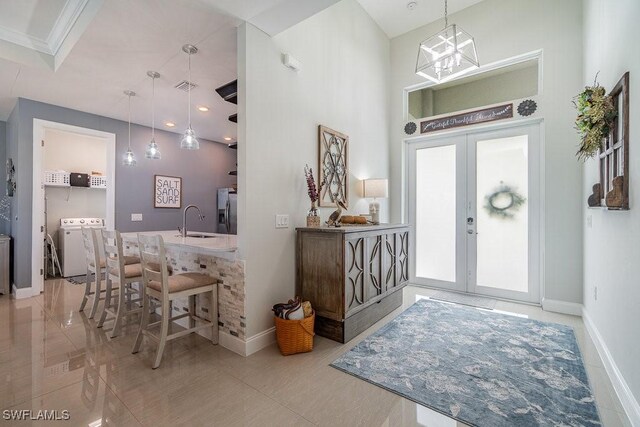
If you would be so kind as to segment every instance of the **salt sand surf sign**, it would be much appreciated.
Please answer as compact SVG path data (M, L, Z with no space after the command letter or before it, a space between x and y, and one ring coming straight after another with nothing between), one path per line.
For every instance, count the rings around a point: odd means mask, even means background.
M440 131L453 128L487 122L510 118L513 118L513 104L507 104L479 110L420 122L420 129L422 134L431 132Z
M172 208L181 209L181 194L182 178L170 176L154 175L154 208Z

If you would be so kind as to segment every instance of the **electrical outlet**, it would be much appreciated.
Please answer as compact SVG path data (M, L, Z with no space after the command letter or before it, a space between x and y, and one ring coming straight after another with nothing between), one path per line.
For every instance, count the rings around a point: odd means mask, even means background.
M144 220L143 219L143 215L140 213L134 213L136 214L131 214L131 221L136 221L136 222Z
M588 228L592 228L592 215L588 214L590 215L587 215L586 222Z
M597 301L598 295L598 288L596 285L594 288L594 300Z
M288 228L289 226L289 215L285 214L277 214L275 220L275 228Z

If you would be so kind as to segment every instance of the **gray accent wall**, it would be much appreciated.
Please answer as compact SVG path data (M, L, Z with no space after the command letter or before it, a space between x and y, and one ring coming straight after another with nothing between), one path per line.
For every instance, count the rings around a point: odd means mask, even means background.
M18 188L13 203L11 234L14 239L14 283L19 288L31 286L31 240L33 145L33 119L39 119L108 132L116 134L115 227L122 232L176 229L182 222L182 209L154 209L153 204L153 179L156 174L182 177L183 205L194 204L199 206L206 217L202 223L192 211L189 216L190 229L201 231L216 231L216 188L232 186L236 177L229 176L228 171L236 169L236 150L231 150L224 144L204 140L200 140L200 150L194 151L180 150L179 145L180 135L156 129L156 140L162 152L162 160L149 160L144 157L144 149L150 138L151 130L146 126L131 125L132 148L139 162L134 168L121 165L122 156L127 147L127 122L25 99L19 99L7 123L8 156L13 157L16 167ZM131 213L142 213L143 222L131 222Z

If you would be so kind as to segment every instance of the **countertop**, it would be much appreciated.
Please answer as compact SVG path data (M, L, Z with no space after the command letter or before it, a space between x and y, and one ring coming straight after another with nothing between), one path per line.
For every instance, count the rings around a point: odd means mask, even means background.
M169 231L152 231L139 233L135 232L121 234L123 240L128 241L133 240L137 242L137 234L150 235L162 235L166 247L175 247L190 250L197 253L214 255L224 253L231 253L237 251L237 236L233 235L199 232L192 231L188 233L196 233L205 235L214 236L210 238L186 237L182 237L178 231L173 230Z
M368 231L373 231L406 227L409 227L409 224L377 224L375 225L371 224L369 225L343 225L339 227L330 227L326 226L316 227L299 227L295 229L298 231L317 232L340 233L352 233Z

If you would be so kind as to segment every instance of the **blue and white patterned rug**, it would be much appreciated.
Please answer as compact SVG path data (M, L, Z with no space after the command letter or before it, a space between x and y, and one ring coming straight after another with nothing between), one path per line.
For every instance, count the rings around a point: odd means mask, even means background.
M475 426L506 427L519 426L600 426L599 416L573 330L566 326L428 300L420 300L399 316L335 361L330 365L336 368L463 422Z

